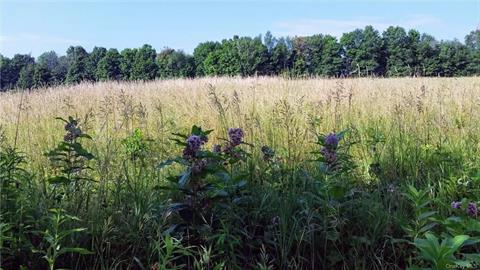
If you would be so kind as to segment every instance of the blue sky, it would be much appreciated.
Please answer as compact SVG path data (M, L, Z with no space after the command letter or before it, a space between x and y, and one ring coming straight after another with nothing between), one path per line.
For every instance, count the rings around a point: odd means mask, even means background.
M33 56L37 56L43 52L53 50L62 55L70 45L82 45L89 51L95 46L111 47L121 49L128 47L138 47L146 43L150 44L159 51L164 47L180 49L190 53L199 42L227 38L237 35L256 36L269 30L276 36L310 35L320 33L334 35L338 37L344 32L370 24L381 31L390 25L398 25L434 35L438 39L458 39L462 41L468 32L480 26L480 0L467 0L437 1L431 0L409 1L405 0L369 1L283 1L279 0L249 1L120 1L107 0L85 1L0 0L0 53L9 57L17 53L29 53Z

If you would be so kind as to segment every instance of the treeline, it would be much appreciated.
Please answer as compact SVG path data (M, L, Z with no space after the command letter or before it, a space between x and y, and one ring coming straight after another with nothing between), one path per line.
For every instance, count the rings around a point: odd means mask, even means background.
M464 76L480 74L480 30L472 31L465 38L465 43L458 41L437 41L433 36L413 30L406 31L403 27L390 27L381 33L370 26L343 34L339 40L331 35L316 35L304 37L288 37L276 38L268 31L264 37L235 37L217 42L202 42L195 48L192 56L181 51L167 48L158 53L149 44L139 48L119 50L96 47L89 53L81 46L70 47L64 56L59 56L53 51L44 53L35 59L29 55L17 54L11 59L0 54L0 87L2 91L15 88L28 89L63 84L74 84L84 81L129 80L149 80L160 78L215 76L236 76L269 75L337 77L344 76Z

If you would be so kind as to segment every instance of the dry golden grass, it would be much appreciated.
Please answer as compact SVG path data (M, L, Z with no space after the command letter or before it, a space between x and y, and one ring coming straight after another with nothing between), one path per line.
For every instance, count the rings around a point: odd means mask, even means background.
M350 79L302 79L260 78L209 78L190 80L184 79L148 82L111 82L42 89L30 92L0 93L0 124L10 143L16 142L17 147L33 158L40 157L44 151L61 138L62 124L54 117L76 116L86 121L86 131L92 135L97 146L110 141L119 141L138 126L151 138L169 146L168 140L170 132L185 131L192 125L196 124L216 131L215 137L224 137L223 131L229 126L241 127L246 130L246 140L255 144L267 144L288 154L292 158L300 157L310 148L313 131L327 132L350 127L360 130L376 127L386 133L387 139L395 137L392 133L393 128L421 136L453 138L458 135L479 133L480 113L480 78L408 78L374 79L370 78ZM478 143L470 147L478 148Z

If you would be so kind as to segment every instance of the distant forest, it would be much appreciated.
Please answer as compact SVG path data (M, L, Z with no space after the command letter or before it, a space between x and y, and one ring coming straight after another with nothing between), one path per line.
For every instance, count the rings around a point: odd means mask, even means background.
M159 78L190 78L206 76L237 76L278 75L296 77L318 76L325 77L348 77L371 76L393 77L400 76L461 76L480 75L480 30L470 32L462 43L458 40L448 41L438 41L433 36L413 30L406 31L404 28L391 26L382 33L370 26L343 34L339 40L335 37L321 34L303 37L289 37L275 38L270 32L254 38L237 36L217 42L211 41L200 43L194 50L193 55L187 54L180 50L165 48L158 53L151 45L144 45L140 48L119 50L112 48L95 47L90 53L80 46L71 46L67 51L65 56L59 56L53 51L43 53L36 59L30 55L16 54L11 59L0 54L0 86L1 92L16 88L27 89L65 84L75 84L84 81L96 81L119 80L127 81L148 80Z

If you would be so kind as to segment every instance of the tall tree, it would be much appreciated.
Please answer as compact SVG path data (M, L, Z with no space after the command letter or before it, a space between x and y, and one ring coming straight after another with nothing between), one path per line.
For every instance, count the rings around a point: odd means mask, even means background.
M271 52L271 57L270 57L272 72L275 74L279 74L284 73L288 71L292 68L292 49L291 44L291 40L281 37L283 38L279 38Z
M11 61L8 57L6 57L1 54L0 55L0 91L5 91L13 87L14 84L12 84L13 78L13 74L12 70Z
M136 52L133 65L131 79L136 80L151 80L155 78L157 73L158 68L155 61L156 57L156 53L155 49L153 49L151 45L144 44L140 49L139 48Z
M418 62L420 71L423 76L437 76L440 71L440 65L438 55L439 57L439 42L436 41L435 38L427 34L422 34L418 47L417 54Z
M37 88L42 87L46 87L53 83L51 72L48 67L47 64L42 62L43 63L37 63L35 66L33 76L33 87Z
M72 45L67 51L67 58L69 63L69 67L66 79L66 82L70 84L77 83L87 80L91 80L91 75L88 69L88 63L89 59L88 54L83 47L79 46L74 47Z
M90 80L93 80L98 81L97 75L96 73L98 64L102 58L104 58L107 52L106 48L102 47L94 47L92 51L88 56L87 66L88 76Z
M122 79L125 80L132 80L133 68L135 60L135 56L137 52L138 49L132 49L128 48L121 51L121 58L120 67L122 74Z
M469 52L467 46L466 46L457 40L449 41L441 42L440 47L439 57L440 65L441 69L440 74L444 76L463 76L468 74L467 67L469 60Z
M478 29L470 32L465 38L465 44L467 47L469 51L470 56L469 57L470 60L467 68L469 73L471 74L480 75L480 28Z
M17 82L16 87L22 89L31 89L33 85L34 65L35 64L29 64L25 66L24 66L19 73L19 77Z
M205 62L208 56L213 53L220 48L221 44L217 42L213 42L209 41L209 42L200 43L194 50L193 55L196 68L195 74L198 76L212 75L206 71L206 66Z
M387 59L387 74L390 76L408 76L412 74L412 68L409 64L412 57L412 53L409 46L410 45L410 41L404 28L400 27L396 27L390 26L383 33L383 41L384 41Z
M104 81L109 80L120 80L122 77L122 73L120 65L121 65L122 58L117 49L109 49L106 54L98 63L96 74L97 81L98 80Z
M371 26L366 26L363 30L359 29L343 34L340 41L344 51L345 70L343 72L349 75L355 74L359 76L366 75L383 75L385 71L385 57L382 40L377 30L376 30Z
M158 73L158 77L163 78L186 77L192 78L195 74L195 68L194 57L187 55L182 51L176 51L170 48L166 48L159 53L157 57Z
M52 71L51 70L52 76L53 84L57 85L60 84L65 83L69 67L69 62L67 56L62 56L58 58L58 65L54 67Z

